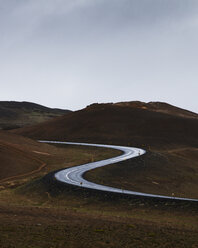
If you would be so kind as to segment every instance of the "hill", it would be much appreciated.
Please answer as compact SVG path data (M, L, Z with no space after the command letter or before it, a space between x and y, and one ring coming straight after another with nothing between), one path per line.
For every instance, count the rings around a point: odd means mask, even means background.
M70 113L71 111L67 110L55 109L50 108L40 105L34 103L26 102L5 101L1 101L0 104L0 129L9 130L9 129L18 128L42 122L50 119L56 117Z
M147 152L143 158L126 162L120 166L120 164L111 165L93 170L89 172L85 175L89 180L108 185L142 192L169 195L173 193L178 196L197 198L198 187L197 183L198 167L197 157L198 145L198 121L197 114L184 110L178 108L165 103L154 103L128 102L130 103L102 104L93 104L84 109L74 112L70 114L41 124L11 131L36 139L78 141L82 142L115 144L132 146L145 148Z
M49 156L53 161L53 155L57 153L60 155L59 150L54 147L50 146L46 144L42 144L33 140L13 134L11 134L5 131L0 131L0 184L8 181L12 181L17 179L26 178L39 172L42 170L42 172L48 162L47 159Z
M83 156L81 148L75 147L73 151L71 146L54 147L12 134L14 132L38 139L50 139L108 143L144 146L152 148L143 156L132 161L125 161L120 164L111 165L92 171L85 175L88 179L113 186L145 192L197 198L198 187L197 182L198 171L197 148L197 114L186 111L164 103L148 103L132 102L130 103L104 104L94 104L82 110L30 127L12 130L10 134L5 131L0 131L0 140L6 148L0 146L0 161L1 169L3 164L1 159L3 152L7 159L11 159L14 164L18 158L19 164L11 171L15 172L22 159L28 159L22 163L24 168L29 167L29 172L38 168L41 164L28 164L31 160L20 155L16 148L34 158L44 161L47 165L36 180L28 179L26 184L16 188L0 186L0 217L2 238L0 242L1 247L15 246L20 247L68 247L93 247L120 247L196 247L198 241L197 230L197 205L183 204L178 204L174 201L161 203L157 201L150 202L145 199L132 199L112 198L105 194L89 194L81 188L75 189L64 187L56 187L56 183L47 182L46 177L41 177L51 171L77 164L93 161L93 156L101 160L104 151L96 151L86 147Z
M37 142L28 138L13 134L6 131L0 131L0 192L2 187L9 186L9 183L14 184L23 183L23 180L30 180L35 177L40 177L50 172L58 169L67 167L82 163L87 163L92 160L115 156L119 153L115 150L110 151L106 149L89 148L85 149L80 147L54 146Z
M138 101L134 101L132 102L123 102L115 103L115 105L120 106L126 106L134 108L139 108L146 109L152 111L159 112L182 117L189 118L198 118L198 116L197 114L187 110L182 109L166 103L162 102L150 102L146 103Z
M128 103L104 104L93 104L83 109L41 124L16 130L12 132L33 138L38 139L60 140L77 141L99 143L119 144L144 147L162 148L184 146L190 146L197 147L198 143L198 115L194 113L175 107L165 103L157 103L126 102Z
M10 178L16 178L20 175L25 175L34 171L45 165L45 163L44 162L40 160L35 151L41 152L45 146L29 139L21 137L16 135L1 131L0 134L0 182L5 181Z

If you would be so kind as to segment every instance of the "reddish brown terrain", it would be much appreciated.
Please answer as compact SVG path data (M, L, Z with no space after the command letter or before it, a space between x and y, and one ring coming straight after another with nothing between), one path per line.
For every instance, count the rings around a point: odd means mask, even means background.
M198 115L194 113L175 107L165 103L153 102L149 103L135 102L123 102L125 103L107 104L92 104L86 108L38 125L15 130L13 132L29 137L39 139L77 141L96 143L101 143L120 144L145 148L148 152L145 156L137 160L132 160L121 166L118 164L96 169L87 173L86 176L89 180L108 185L143 192L167 195L173 195L184 197L198 198L198 127Z
M190 146L197 147L198 145L198 115L188 111L180 109L165 103L153 103L130 102L126 103L106 104L93 104L84 109L77 111L42 124L17 130L13 132L26 136L37 139L63 140L92 142L131 145L142 147L151 147L160 148Z
M104 156L113 156L117 154L117 152L110 152L103 149L90 149L78 148L66 147L67 149L59 147L52 146L34 141L34 140L10 133L6 131L0 131L0 186L5 183L26 178L35 177L41 176L46 174L57 169L66 167L83 162L88 162L99 155L100 151L104 152Z
M14 135L0 131L0 182L5 181L9 179L16 178L21 175L27 175L34 172L35 171L40 169L45 166L45 163L41 160L38 157L36 153L37 152L41 151L41 150L43 146L32 140L15 135Z
M52 171L63 168L118 155L116 151L101 149L66 146L53 146L39 143L29 138L40 139L78 141L119 144L143 147L148 151L144 156L118 164L108 166L91 171L85 175L90 180L108 185L151 193L198 198L198 129L198 115L164 103L152 103L131 102L127 103L105 104L93 104L82 110L71 113L34 126L13 130L9 133L5 131L0 131L0 247L5 248L42 247L51 247L56 248L69 247L73 248L80 247L127 247L159 247L198 248L198 222L197 205L192 203L162 202L139 198L130 199L114 198L110 195L100 194L90 194L80 188L60 187L52 177L45 175Z

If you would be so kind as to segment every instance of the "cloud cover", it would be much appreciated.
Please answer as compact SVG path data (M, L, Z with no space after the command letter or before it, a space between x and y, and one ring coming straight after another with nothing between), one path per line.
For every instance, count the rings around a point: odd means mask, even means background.
M198 112L198 105L197 98L198 86L197 82L198 76L197 66L198 62L198 2L193 0L71 0L0 0L0 79L1 87L0 100L24 100L36 102L50 106L74 109L79 109L93 102L129 101L133 100L150 101L164 101Z

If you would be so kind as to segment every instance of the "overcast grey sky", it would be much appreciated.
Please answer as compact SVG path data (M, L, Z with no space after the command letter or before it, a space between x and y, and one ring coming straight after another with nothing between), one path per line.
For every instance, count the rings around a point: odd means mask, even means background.
M68 108L73 110L82 108L94 102L110 102L139 100L144 101L164 101L198 113L198 0L192 0L0 0L0 100L30 101L53 107Z

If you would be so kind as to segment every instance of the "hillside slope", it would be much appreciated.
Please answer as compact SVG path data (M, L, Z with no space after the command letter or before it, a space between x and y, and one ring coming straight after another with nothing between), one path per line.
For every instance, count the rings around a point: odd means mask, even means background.
M0 104L0 129L10 129L22 127L29 125L31 125L45 121L55 117L61 116L69 113L72 112L68 110L54 109L50 108L40 105L34 103L26 102L5 101L1 101Z
M4 131L0 131L0 182L5 181L10 178L16 178L20 175L25 175L45 166L45 163L41 160L39 156L39 152L44 152L48 146L39 143L29 139L25 138L12 134L10 134Z
M130 102L119 102L114 104L114 105L121 106L126 106L134 108L140 108L145 109L156 112L164 113L169 114L174 116L178 116L188 118L197 118L198 120L198 114L194 113L190 111L186 110L180 108L163 102L150 102L146 103L138 101L134 101Z
M7 131L0 131L0 191L6 185L10 182L23 183L23 180L32 180L32 178L37 178L56 170L61 168L65 168L69 166L77 165L83 163L87 163L93 160L98 160L115 156L121 153L114 150L110 150L99 148L89 148L64 146L54 146L42 143L17 135L10 133Z
M198 147L198 115L175 107L164 103L149 103L131 102L129 103L105 104L95 104L91 105L86 108L41 124L16 130L13 130L13 132L26 136L37 139L62 140L98 143L120 144L127 145L145 147L153 147L160 148L179 146L189 146Z
M84 142L125 145L145 148L148 151L143 158L134 159L125 163L106 166L92 171L86 174L87 178L92 181L111 186L143 192L150 193L169 195L173 193L177 196L197 198L198 186L197 182L198 170L197 153L198 149L198 115L178 108L165 103L152 103L131 102L127 103L105 104L93 104L84 109L42 124L12 131L20 134L37 139L76 141L80 141Z

